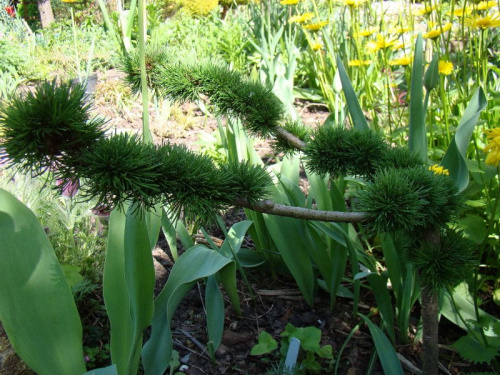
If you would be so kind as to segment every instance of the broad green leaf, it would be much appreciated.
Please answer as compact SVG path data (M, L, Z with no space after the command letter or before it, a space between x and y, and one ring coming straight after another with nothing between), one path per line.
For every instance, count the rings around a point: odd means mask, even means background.
M489 364L496 356L500 354L500 347L488 347L483 344L477 340L474 336L469 334L458 339L454 344L450 345L458 352L461 357L468 361L472 363L485 363Z
M116 365L113 364L113 365L103 368L95 369L85 373L85 374L82 375L118 375L117 369Z
M104 296L106 308L110 319L111 331L110 345L112 361L117 365L118 373L136 375L139 364L143 330L149 326L153 313L154 269L151 253L149 234L147 230L144 215L132 207L125 206L126 214L120 210L116 209L111 213L108 238L108 249L106 257L104 275Z
M333 349L331 345L324 345L326 346L322 346L317 352L318 356L321 358L329 359L333 359Z
M12 345L23 361L32 369L40 375L62 374L67 375L80 375L86 371L83 357L82 336L82 327L69 285L44 230L31 210L5 190L0 189L0 263L0 319Z
M467 186L469 182L469 171L467 165L466 157L467 149L469 145L471 136L477 123L480 113L486 108L487 102L484 92L480 86L471 99L460 121L455 134L441 163L443 167L449 170L450 175L454 180L459 188L459 191L463 191Z
M126 217L123 212L116 209L111 212L109 221L108 242L108 246L104 268L103 283L103 292L105 304L111 327L110 338L110 349L112 362L116 364L118 373L123 374L128 374L128 366L127 362L131 351L135 349L133 342L133 335L132 318L130 312L130 300L126 284L125 271L125 256L124 258Z
M263 331L259 334L258 338L258 342L252 349L250 353L252 355L261 355L268 354L275 350L278 346L277 342L270 334L265 331Z
M238 253L238 259L242 266L243 267L248 268L257 267L265 263L266 259L265 255L261 252L253 249L241 248Z
M290 338L294 337L300 340L300 345L304 350L313 352L317 353L320 349L321 334L321 330L313 326L308 326L310 327L297 328L290 334Z
M172 351L172 339L170 327L170 322L177 307L183 298L195 284L197 280L210 276L226 267L232 267L231 273L235 273L235 265L234 261L222 256L218 253L205 247L200 245L196 245L185 252L177 261L172 268L170 275L165 286L155 301L154 307L155 309L151 327L152 329L150 338L144 346L142 352L144 369L148 375L162 375L165 371L169 364Z
M383 369L385 374L398 375L404 375L403 371L395 350L391 343L384 334L381 329L371 322L366 316L359 314L364 321L367 325L370 331L373 340Z
M484 219L478 216L474 215L468 215L464 217L457 220L458 224L462 228L464 233L467 238L476 244L481 244L485 237L487 233L487 227Z
M341 58L337 55L337 65L345 97L347 104L352 120L355 129L360 131L364 131L369 130L369 126L367 122L358 100L355 92L343 65Z
M216 275L212 275L207 278L205 294L205 300L207 324L208 338L210 343L209 348L212 359L215 359L215 352L218 348L222 340L224 324L224 301L215 276Z
M425 121L425 115L423 105L423 69L424 65L423 56L423 40L420 32L416 41L411 78L410 99L409 139L409 147L410 151L419 154L423 161L427 161L427 141Z
M147 214L131 206L127 213L125 232L125 246L124 250L125 264L124 268L126 283L130 300L130 313L132 318L133 330L133 343L135 350L128 355L129 370L134 375L137 373L138 359L142 345L142 332L150 325L154 310L153 301L155 282L155 273L150 244L150 237L145 219Z
M253 223L249 220L244 220L233 225L228 232L225 240L220 249L220 253L229 258L233 257L232 249L237 255L245 238L245 234Z
M463 329L468 331L468 327L464 323L464 321L477 321L477 319L472 298L468 290L468 287L466 283L462 283L455 288L452 292L452 299L449 292L445 291L440 313L449 320ZM480 319L485 319L489 324L483 327L484 332L486 336L496 336L495 329L495 324L499 324L500 320L487 313L483 310L479 308Z

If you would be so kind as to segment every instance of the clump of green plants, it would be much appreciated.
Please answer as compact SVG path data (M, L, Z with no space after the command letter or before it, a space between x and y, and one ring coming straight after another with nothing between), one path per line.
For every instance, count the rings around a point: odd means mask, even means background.
M258 342L252 349L250 354L256 356L261 356L273 354L276 360L280 362L279 366L284 367L283 363L287 354L291 339L295 338L300 341L300 353L295 368L284 369L291 374L297 374L316 373L322 371L329 371L333 370L334 357L331 345L327 345L321 346L321 330L315 327L307 327L299 328L288 322L283 332L279 335L282 337L279 354L275 352L279 346L277 342L267 331L262 331L259 335Z

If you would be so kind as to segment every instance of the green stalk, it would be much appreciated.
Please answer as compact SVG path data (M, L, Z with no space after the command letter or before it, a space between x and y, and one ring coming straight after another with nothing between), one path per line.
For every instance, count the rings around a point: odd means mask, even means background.
M149 129L149 107L148 92L146 72L145 55L146 33L146 20L145 5L146 5L144 0L139 0L139 7L138 11L139 21L139 53L140 59L141 81L141 89L143 109L143 114L142 118L143 124L143 140L147 143L152 143L153 141L152 136Z
M82 83L82 77L80 65L80 58L78 53L77 42L76 27L74 17L74 12L73 7L71 4L70 9L72 24L72 28L75 57L76 61L76 65L79 82L80 83Z

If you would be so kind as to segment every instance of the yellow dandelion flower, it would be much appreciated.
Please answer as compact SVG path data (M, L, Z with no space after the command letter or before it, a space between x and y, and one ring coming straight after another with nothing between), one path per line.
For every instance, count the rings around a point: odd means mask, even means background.
M328 21L323 21L319 22L305 25L304 24L303 28L310 31L317 31L321 29L328 24Z
M484 150L485 152L489 152L486 158L485 163L489 165L496 166L500 163L500 127L496 127L498 128L482 130L487 135L488 143Z
M404 43L403 42L399 42L397 43L392 46L391 45L391 50L395 51L401 49L405 48L404 47Z
M449 171L448 169L444 169L442 166L434 165L432 166L430 166L429 169L431 171L435 174L438 175L444 175L449 176Z
M453 68L454 68L452 63L448 61L442 60L440 60L438 64L438 70L439 74L445 75L449 75L453 72Z
M319 43L312 43L314 44L310 44L312 45L310 46L313 51L317 51L322 49L322 45Z
M410 27L398 26L397 27L393 27L389 29L389 33L394 34L399 34L397 35L403 34L409 31L410 31Z
M493 7L497 4L496 1L489 0L491 1L482 1L477 4L477 9L480 10L485 10L489 9Z
M314 18L314 13L306 13L304 14L291 17L288 21L290 23L303 23L309 21Z
M380 34L377 34L376 38L378 39L375 41L370 41L365 44L365 49L367 53L373 53L386 48L393 46L395 43L395 41L386 39Z
M468 15L472 12L472 8L468 7L464 8L466 9L462 8L456 9L453 11L453 15L457 17L463 17ZM447 12L447 15L451 16L452 14L451 12Z
M489 165L496 166L500 163L500 136L497 136L489 141L488 145L484 148L484 151L489 153L488 154L486 158L485 163Z
M424 8L416 12L416 14L421 16L426 15L430 13L437 8L437 5L430 6L426 5Z
M488 28L500 27L500 14L496 14L492 15L488 15L483 17L469 18L465 19L465 24L470 27L475 28L487 29Z
M436 29L432 30L428 32L423 35L423 38L428 39L434 39L441 35L441 34L450 30L452 26L452 24L450 23L448 23L443 26Z
M492 129L486 129L482 131L487 135L488 140L491 140L497 137L500 137L500 127Z
M378 31L378 28L376 27L371 27L371 28L363 30L358 31L360 32L354 33L354 37L366 37L371 35Z
M409 57L405 56L403 57L389 61L389 64L392 66L405 66L409 65L412 61L413 60Z
M348 66L366 66L371 64L372 62L372 60L351 60L348 62Z
M281 3L279 4L284 5L294 5L298 4L299 0L283 0L279 2Z

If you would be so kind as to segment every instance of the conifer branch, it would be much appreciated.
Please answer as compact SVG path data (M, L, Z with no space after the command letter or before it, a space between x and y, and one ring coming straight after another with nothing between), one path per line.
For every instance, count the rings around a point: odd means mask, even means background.
M275 131L276 135L280 137L286 141L286 142L295 147L300 151L304 151L306 147L306 143L291 133L287 131L283 128L279 126L278 125L275 129Z
M264 200L251 204L245 199L237 199L234 203L238 206L250 209L257 212L280 216L290 217L310 220L314 220L328 222L363 222L371 220L365 212L352 212L330 211L324 211L291 206L282 205L270 200Z

